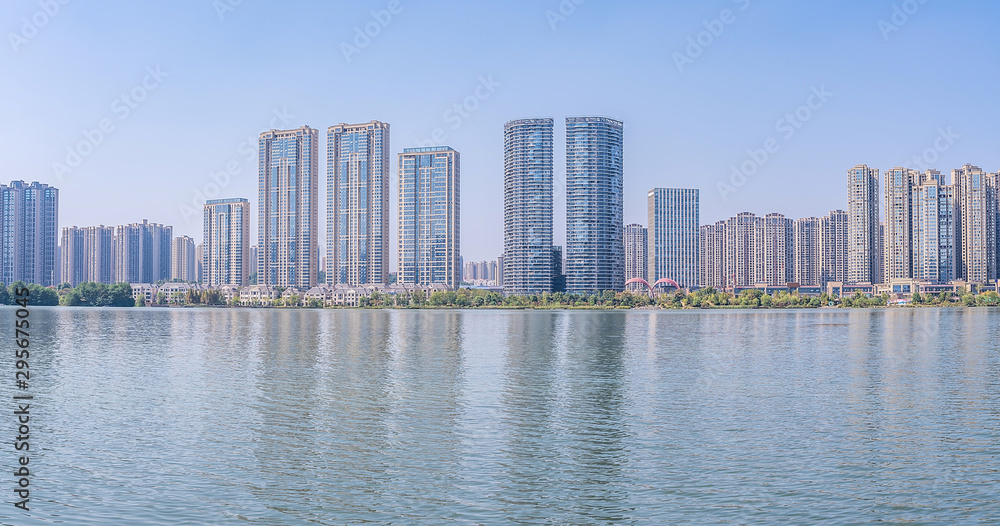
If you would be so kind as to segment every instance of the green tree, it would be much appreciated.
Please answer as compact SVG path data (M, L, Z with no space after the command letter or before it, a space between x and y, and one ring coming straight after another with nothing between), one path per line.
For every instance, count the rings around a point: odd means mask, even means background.
M42 306L55 306L59 304L59 298L58 294L54 289L33 284L28 287L30 291L31 300L32 304Z
M74 289L62 297L61 302L62 305L71 306L78 306L83 305L82 298L78 290Z
M12 298L10 293L7 287L4 283L0 282L0 305L8 305L12 304Z
M133 297L133 291L130 284L124 282L116 284L110 286L107 293L110 305L117 307L132 307L136 305Z

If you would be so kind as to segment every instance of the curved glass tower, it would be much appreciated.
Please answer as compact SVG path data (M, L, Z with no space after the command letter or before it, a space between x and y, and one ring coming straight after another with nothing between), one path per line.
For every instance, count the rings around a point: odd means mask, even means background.
M566 119L566 221L567 233L565 259L566 289L567 293L593 293L608 290L619 291L624 289L625 268L623 217L623 126L621 121L600 117L571 117Z
M504 127L504 233L503 294L528 294L552 291L553 269L552 234L553 228L553 120L548 118L509 121Z

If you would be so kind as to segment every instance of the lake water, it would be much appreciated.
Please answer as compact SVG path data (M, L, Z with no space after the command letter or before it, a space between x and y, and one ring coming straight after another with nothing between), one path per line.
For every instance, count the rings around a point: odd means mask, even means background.
M13 351L4 351L0 391L5 394L0 515L3 524L452 524L861 523L879 520L922 523L1000 520L1000 309L734 311L446 311L38 308L32 308L32 500L29 514L14 508ZM11 327L15 310L2 308L0 324Z

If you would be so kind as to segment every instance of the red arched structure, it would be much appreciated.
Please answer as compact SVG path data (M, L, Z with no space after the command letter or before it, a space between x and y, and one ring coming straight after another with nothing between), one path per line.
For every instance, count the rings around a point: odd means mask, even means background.
M662 284L671 285L679 290L683 288L675 281L669 278L661 278L654 283L650 288L651 290L658 286Z
M636 277L628 280L625 283L625 287L627 288L629 284L635 283L639 283L645 286L651 295L653 291L653 288L645 279Z

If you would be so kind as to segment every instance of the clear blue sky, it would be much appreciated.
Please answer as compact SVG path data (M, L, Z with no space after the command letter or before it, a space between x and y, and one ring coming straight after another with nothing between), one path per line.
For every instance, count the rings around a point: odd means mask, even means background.
M221 196L250 198L256 216L256 137L263 129L313 126L324 135L328 125L381 120L391 123L392 191L395 195L395 154L442 129L447 144L462 152L462 247L466 261L493 258L502 251L502 126L510 119L543 116L556 118L556 177L563 180L563 118L578 115L612 116L625 122L625 222L646 223L646 191L654 186L701 188L701 222L708 223L744 211L804 217L846 206L846 169L861 162L882 170L907 163L930 148L931 165L945 172L969 161L993 172L1000 169L998 82L1000 47L995 40L1000 4L985 1L891 0L808 2L785 0L640 1L566 0L558 0L489 2L400 0L403 8L347 61L341 43L354 44L356 29L377 23L371 12L389 8L389 0L342 2L266 2L262 0L108 1L71 1L52 16L42 15L38 1L12 0L3 3L4 48L0 50L1 180L39 180L61 189L60 226L128 223L144 219L173 225L176 233L201 239L201 219L181 212L214 183L209 174L235 169ZM716 183L730 180L732 167L752 160L746 150L763 148L771 138L776 151L724 199ZM61 181L52 168L104 121L108 132ZM475 94L482 77L499 84L463 118L445 112ZM556 242L564 239L564 193L557 183ZM778 121L797 111L808 118L792 127ZM325 151L321 151L321 188L325 189ZM25 27L24 18L45 22L40 28ZM143 98L140 103L119 98L131 92ZM949 140L939 140L939 131L951 128ZM686 49L700 38L708 47ZM811 93L826 90L825 103ZM158 68L166 77L146 77Z

